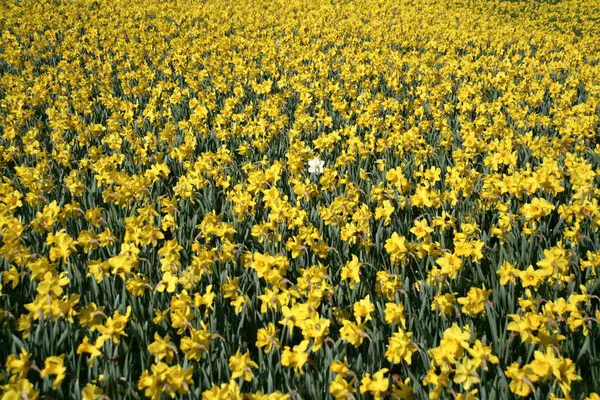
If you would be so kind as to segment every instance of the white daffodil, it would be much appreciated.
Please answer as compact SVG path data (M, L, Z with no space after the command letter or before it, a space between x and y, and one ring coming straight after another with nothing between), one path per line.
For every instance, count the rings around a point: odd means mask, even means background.
M318 157L314 158L308 162L309 166L308 172L311 173L321 174L323 173L323 169L325 162Z

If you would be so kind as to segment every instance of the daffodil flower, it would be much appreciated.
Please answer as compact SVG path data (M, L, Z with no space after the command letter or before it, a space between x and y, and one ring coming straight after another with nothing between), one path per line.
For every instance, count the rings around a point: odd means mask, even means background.
M309 166L308 172L311 173L321 174L323 173L323 169L325 162L318 157L314 158L308 162Z

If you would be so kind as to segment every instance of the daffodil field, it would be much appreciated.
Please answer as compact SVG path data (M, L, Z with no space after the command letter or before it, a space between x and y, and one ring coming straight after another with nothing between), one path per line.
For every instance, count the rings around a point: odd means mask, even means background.
M0 7L0 399L446 399L600 399L600 2L594 0L514 1L492 0L177 0L5 0Z

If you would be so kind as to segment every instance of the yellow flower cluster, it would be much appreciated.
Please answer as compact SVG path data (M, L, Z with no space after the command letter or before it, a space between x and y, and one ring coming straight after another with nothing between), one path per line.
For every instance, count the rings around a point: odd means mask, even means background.
M73 398L89 400L112 398L333 399L507 398L600 399L600 296L600 2L593 0L508 1L397 0L239 0L7 0L0 4L0 373L0 399Z

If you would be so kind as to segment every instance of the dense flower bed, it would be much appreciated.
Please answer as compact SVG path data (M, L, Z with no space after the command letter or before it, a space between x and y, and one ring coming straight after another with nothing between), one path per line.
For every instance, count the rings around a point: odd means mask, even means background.
M236 1L8 0L0 5L0 391L1 399L69 398L340 399L364 398L505 399L510 397L600 399L600 300L600 141L600 2L593 0L538 1L370 0L240 0Z

